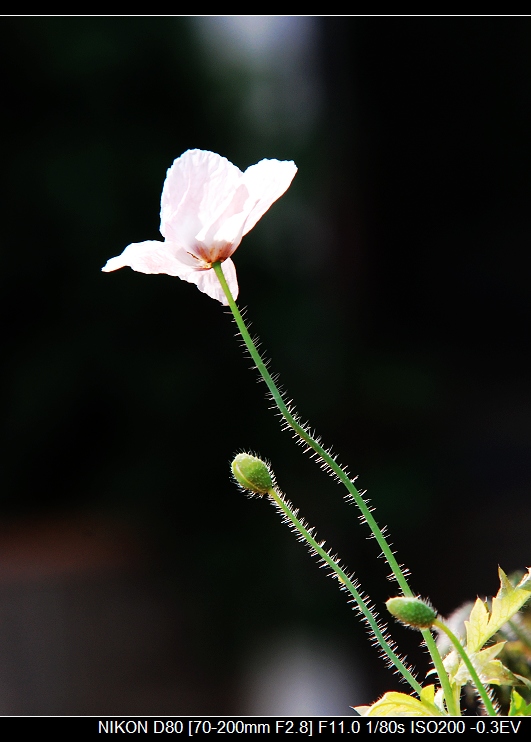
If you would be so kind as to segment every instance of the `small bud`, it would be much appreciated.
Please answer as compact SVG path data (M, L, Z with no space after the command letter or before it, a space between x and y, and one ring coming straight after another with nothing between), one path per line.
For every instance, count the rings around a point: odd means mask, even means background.
M234 459L231 465L233 474L238 483L245 489L251 492L262 495L268 493L273 486L273 482L271 473L265 462L258 458L249 454L243 453L239 453Z
M433 623L437 616L437 612L428 604L419 598L405 597L390 598L386 603L386 607L393 616L406 625L419 629L429 628Z

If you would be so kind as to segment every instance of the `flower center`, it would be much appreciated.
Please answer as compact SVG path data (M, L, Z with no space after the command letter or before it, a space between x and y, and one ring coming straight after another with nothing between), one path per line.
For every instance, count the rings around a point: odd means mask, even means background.
M219 243L209 247L199 242L194 245L193 252L188 253L198 261L201 265L200 270L210 269L213 263L218 262L222 262L229 258L234 250L233 249L232 243Z
M202 256L201 257L191 252L186 253L191 256L197 263L197 270L210 270L214 261L210 262Z

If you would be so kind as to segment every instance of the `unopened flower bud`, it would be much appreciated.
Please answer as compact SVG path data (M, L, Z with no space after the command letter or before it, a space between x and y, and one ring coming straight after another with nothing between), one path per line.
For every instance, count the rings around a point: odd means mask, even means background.
M407 597L397 597L389 599L385 604L388 610L393 616L406 625L419 629L429 628L433 623L437 616L437 612L428 604L419 598Z
M273 482L271 473L266 463L260 459L247 453L239 453L234 459L231 465L233 474L238 483L245 489L251 492L262 495L268 493L273 486Z

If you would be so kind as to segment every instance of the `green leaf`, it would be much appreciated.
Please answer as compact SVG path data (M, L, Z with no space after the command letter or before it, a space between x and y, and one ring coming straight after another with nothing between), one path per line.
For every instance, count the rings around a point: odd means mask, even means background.
M514 689L513 690L511 696L511 701L508 716L531 716L531 704L527 704L523 697Z
M469 621L465 622L467 633L467 653L477 653L491 637L520 610L525 603L531 596L531 570L525 575L516 587L511 584L503 570L499 567L500 587L497 596L493 598L489 616L489 610L483 601L477 599L471 612Z
M515 587L500 567L499 571L500 587L490 606L478 598L472 607L469 620L465 622L467 640L465 650L482 683L497 685L525 685L527 680L508 669L499 659L495 659L505 645L503 641L483 649L484 645L519 611L531 596L531 568ZM452 688L456 691L467 683L474 682L467 668L456 651L452 650L443 660Z
M469 653L469 657L481 680L485 683L500 685L518 685L522 684L521 680L515 675L499 660L495 659L504 647L505 642L500 642L475 653ZM451 683L460 687L473 681L465 664L460 659L455 651L445 658L444 665L449 675Z
M531 596L531 591L530 570L524 577L516 587L512 586L504 572L499 568L500 581L501 585L497 596L493 598L488 626L489 638L495 633L509 620L514 616Z
M465 621L465 625L467 634L467 653L477 652L484 644L488 637L488 630L489 616L487 607L483 601L478 598L475 603L471 612L469 621Z
M499 685L521 685L521 681L499 660L494 660L485 665L484 669L481 674L481 678L485 683Z
M399 716L442 716L443 714L439 708L434 704L434 686L432 685L422 689L420 700L411 696L397 692L389 692L376 702L370 706L365 706L353 707L362 716L380 717Z
M531 680L528 678L519 674L515 673L515 678L517 678L519 682L519 684L524 685L529 690L531 690Z
M434 704L435 694L435 685L431 684L421 689L420 700L425 703Z

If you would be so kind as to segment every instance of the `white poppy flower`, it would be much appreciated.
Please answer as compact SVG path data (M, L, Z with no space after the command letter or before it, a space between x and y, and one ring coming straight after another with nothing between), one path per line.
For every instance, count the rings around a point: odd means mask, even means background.
M227 301L220 284L212 268L214 262L221 261L223 272L234 297L238 294L236 271L231 256L239 245L243 236L250 231L267 210L288 188L297 170L293 161L263 160L242 172L225 158L212 152L195 149L187 151L176 160L168 171L161 198L161 233L165 241L148 241L130 244L119 256L110 259L102 270L108 272L127 266L136 271L149 274L162 273L175 276L197 285L200 290L226 305Z

